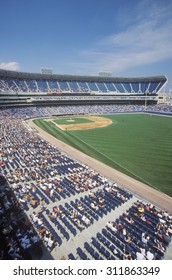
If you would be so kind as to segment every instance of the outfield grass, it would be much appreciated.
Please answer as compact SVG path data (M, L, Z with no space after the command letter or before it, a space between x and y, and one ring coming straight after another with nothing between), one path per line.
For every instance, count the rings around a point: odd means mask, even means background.
M48 125L42 119L38 120L35 120L35 123L48 132L62 141L101 161L118 170L141 181L146 183L155 188L171 196L172 198L172 118L146 115L134 115L114 115L102 116L112 120L112 124L106 127L88 130L63 131L57 128L54 124Z

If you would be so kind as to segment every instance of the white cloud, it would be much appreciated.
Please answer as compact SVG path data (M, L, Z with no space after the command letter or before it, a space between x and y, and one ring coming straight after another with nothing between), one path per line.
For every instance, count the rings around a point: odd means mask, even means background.
M84 58L87 59L86 68L89 66L88 62L92 61L92 68L96 72L105 69L117 73L129 68L159 62L172 57L172 19L169 10L172 11L172 6L167 6L165 7L153 5L152 7L146 7L144 16L144 8L143 5L136 8L139 15L139 7L141 15L134 23L126 25L126 28L119 33L115 33L102 39L101 41L97 42L89 49L80 51L80 55Z
M20 69L20 66L18 62L1 62L0 65L0 69L11 70L16 71Z

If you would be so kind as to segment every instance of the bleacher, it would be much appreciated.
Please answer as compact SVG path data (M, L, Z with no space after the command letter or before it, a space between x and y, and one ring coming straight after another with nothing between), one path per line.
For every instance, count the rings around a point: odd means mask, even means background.
M24 123L14 115L12 119L6 115L5 119L1 119L1 138L6 140L2 145L1 164L0 168L1 172L8 180L10 187L10 191L15 195L18 205L31 220L32 226L39 237L39 242L43 243L54 258L59 259L62 251L67 259L98 259L96 260L107 259L111 260L120 259L126 259L129 255L131 259L137 259L137 253L141 254L141 250L145 250L145 260L147 251L152 251L155 259L163 259L171 243L171 230L172 219L169 213L159 209L153 205L148 211L147 206L148 202L141 203L132 193L112 182L94 170L64 154L36 135L34 130L28 130ZM144 232L149 238L147 244L143 244L142 235ZM160 235L164 229L167 233L166 238ZM138 202L144 210L144 215L139 209ZM130 243L126 240L126 236L132 238ZM126 234L121 232L121 227L125 228ZM55 207L59 208L59 212L55 212ZM116 227L116 231L113 230L112 224ZM11 134L6 133L7 127ZM10 197L7 202L11 203ZM70 251L74 246L75 250ZM5 202L1 201L2 206ZM35 214L37 218L35 222Z
M126 189L119 186L94 170L63 153L45 141L36 134L35 130L28 127L25 120L36 117L46 117L54 115L87 114L99 114L149 111L172 113L171 106L152 106L156 101L157 94L165 84L167 80L166 76L142 78L117 78L89 77L57 75L46 75L5 71L0 69L0 102L5 106L0 112L0 120L1 128L0 135L1 147L0 172L5 176L9 183L10 193L16 197L18 206L30 220L31 226L39 239L39 243L43 244L56 260L61 258L63 252L66 259L80 259L85 260L94 259L99 260L106 259L110 260L135 259L144 251L143 259L148 259L146 254L150 250L153 254L155 259L164 259L171 245L171 226L172 222L171 213L165 213L160 208L153 206L153 210L147 211L146 206L150 202L144 201L144 215L138 214L137 197ZM2 247L2 259L26 258L25 251L19 257L8 252L8 245ZM1 196L0 207L0 222L2 223L4 215L4 196ZM146 245L142 239L143 232L150 237ZM145 99L150 101L150 106L144 107ZM49 104L51 99L51 106L36 106L44 103ZM9 196L7 201L14 206L13 202ZM55 214L54 207L59 208L59 212ZM120 227L126 230L126 234L122 233ZM1 232L1 241L6 237ZM117 229L112 228L107 222L114 225ZM15 235L15 241L22 247ZM30 236L30 246L34 245ZM17 105L22 105L18 108L12 105ZM135 103L136 99L142 103ZM134 104L127 105L134 100ZM130 244L126 239L131 239ZM25 230L21 234L25 236Z
M15 92L19 93L28 91L29 92L59 92L66 93L64 92L83 93L89 92L92 93L96 92L99 93L106 93L111 92L121 94L119 93L138 94L143 94L146 92L153 94L157 93L162 87L167 80L166 76L149 77L133 78L118 78L112 77L106 78L95 76L96 77L82 76L56 75L52 75L25 73L16 72L10 71L0 70L0 82L2 91Z
M27 73L11 71L8 71L0 69L0 106L12 106L17 105L21 106L26 105L35 105L40 104L44 105L45 102L50 104L55 103L58 105L69 105L75 96L75 106L84 102L85 105L98 103L97 101L103 104L118 104L134 102L137 104L144 104L145 100L151 104L157 103L157 96L167 82L167 76L143 77L133 77L129 78L121 77L111 77L89 76L56 75L41 74L35 73ZM67 99L61 98L67 96Z
M159 214L165 211L160 211L154 207L153 207L146 211L146 205L143 205L142 202L138 202L131 207L117 219L108 224L103 228L101 232L97 232L96 236L92 236L90 242L85 242L82 248L78 247L85 252L86 258L87 260L91 255L91 259L120 259L131 259L135 260L139 259L138 256L142 255L142 259L149 259L147 252L151 252L152 259L159 260L163 259L165 253L169 246L170 240L172 232L167 240L163 235L159 236L157 229L160 223L162 218L163 220L164 226L168 227L169 220L166 215L165 215L160 218ZM142 205L144 210L144 215L139 215L139 205ZM76 259L80 258L80 254L78 254L78 248L74 256ZM125 227L126 233L124 234L123 230ZM146 242L142 237L146 236ZM70 253L68 257L70 260ZM142 220L144 216L145 220Z

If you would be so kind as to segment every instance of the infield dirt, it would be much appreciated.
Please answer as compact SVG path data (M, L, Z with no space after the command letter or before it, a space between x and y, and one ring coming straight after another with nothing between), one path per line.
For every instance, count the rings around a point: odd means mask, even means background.
M63 130L81 130L92 129L96 128L105 127L111 124L112 122L112 120L103 117L93 116L83 116L84 119L88 119L88 120L92 121L92 122L77 124L74 123L70 124L58 124L53 121L53 119L48 119L45 121L52 122L59 128ZM72 122L72 120L70 119L67 121ZM74 118L73 121L75 121Z

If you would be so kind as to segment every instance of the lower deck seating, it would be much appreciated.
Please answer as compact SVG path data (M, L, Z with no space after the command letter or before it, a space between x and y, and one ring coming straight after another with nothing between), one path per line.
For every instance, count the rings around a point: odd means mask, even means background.
M172 222L170 214L155 207L140 202L135 204L123 213L119 210L135 196L130 193L94 170L85 165L74 160L57 149L38 136L35 131L28 128L22 117L14 113L13 119L8 113L0 120L1 124L0 138L2 143L0 171L6 178L9 183L9 189L10 195L16 195L17 203L26 215L35 213L32 218L32 223L40 239L47 247L51 251L58 246L62 246L73 239L75 240L88 229L97 224L110 215L119 211L119 217L107 225L105 224L103 229L85 243L78 247L76 254L72 252L75 258L80 259L125 259L127 258L136 259L138 254L144 249L146 253L149 249L153 254L155 259L162 259L171 241L171 226ZM13 201L10 197L2 194L0 204L0 222L3 224L4 210L9 210L10 216L10 207ZM55 213L55 219L50 218L49 213L53 212L54 206L58 206L60 213ZM1 239L4 240L4 234ZM69 254L69 258L73 256Z

